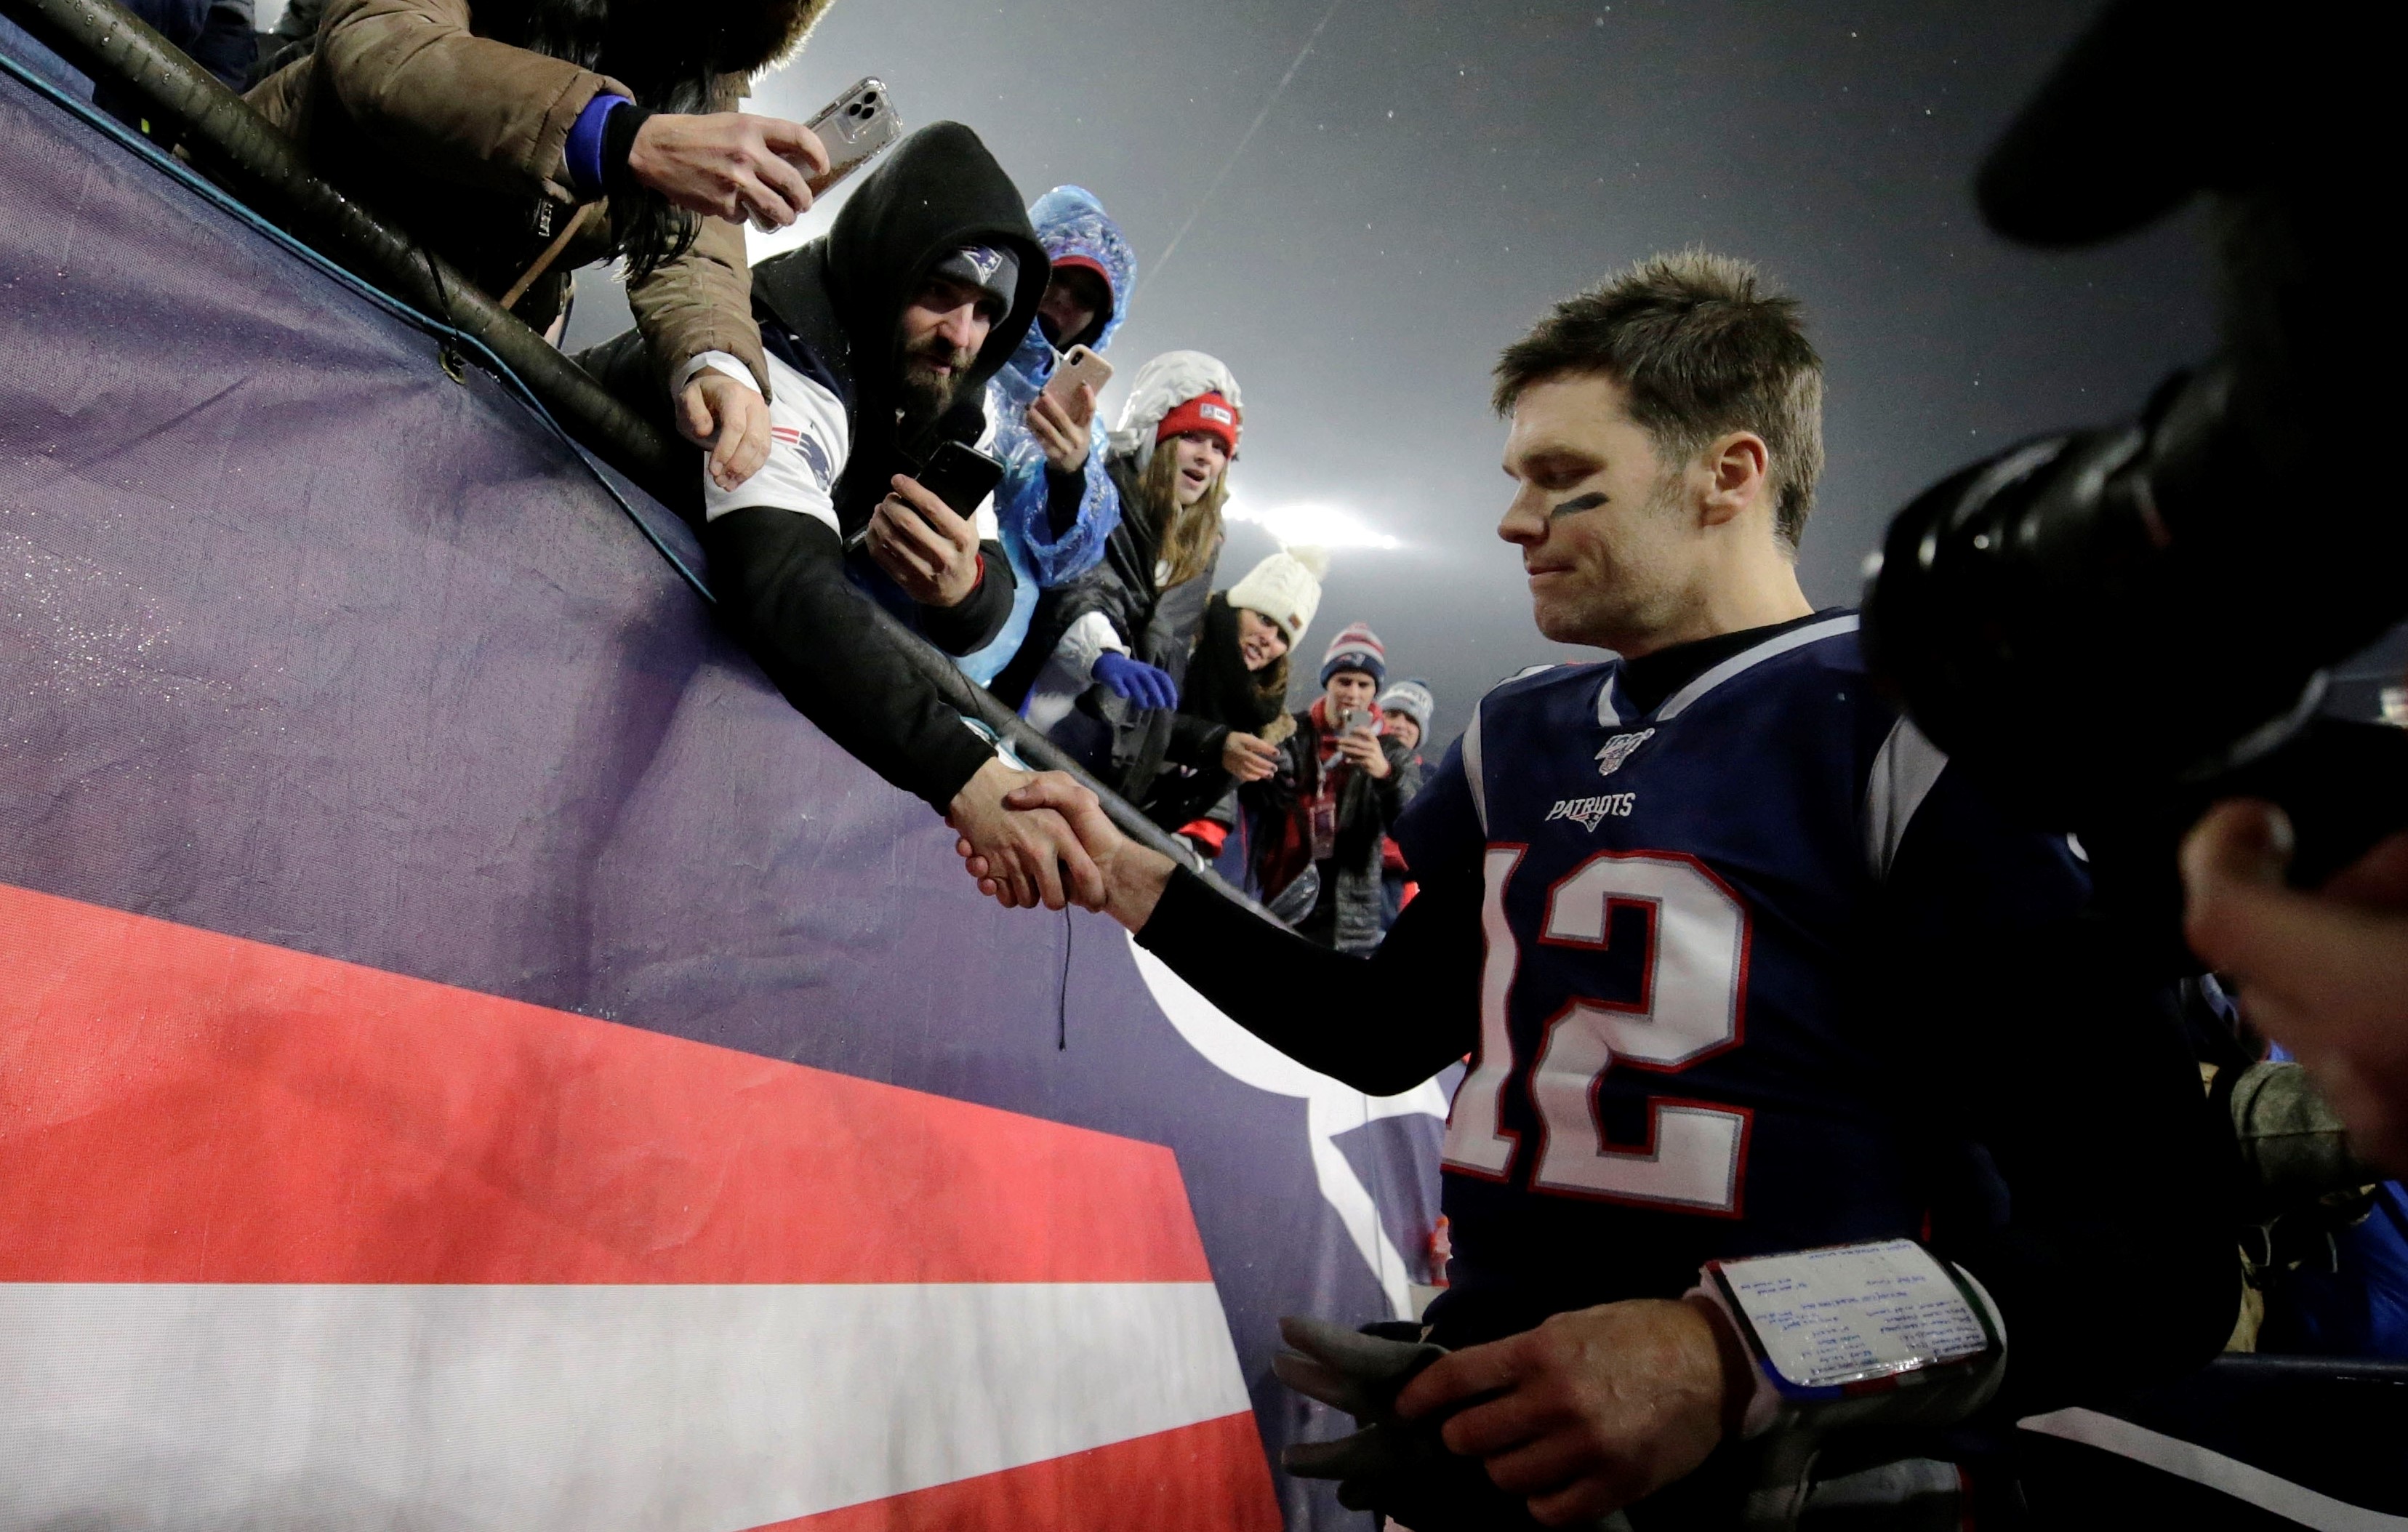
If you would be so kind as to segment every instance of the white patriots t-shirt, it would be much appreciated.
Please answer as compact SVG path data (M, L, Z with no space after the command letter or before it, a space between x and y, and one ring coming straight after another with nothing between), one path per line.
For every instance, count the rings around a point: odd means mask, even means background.
M733 490L723 491L704 473L706 519L711 521L738 508L762 505L816 518L841 537L843 532L833 500L833 487L848 463L851 442L850 424L844 404L829 390L772 354L765 357L773 392L770 403L772 445L766 465ZM707 366L758 389L749 370L731 354L712 352L695 359L693 371ZM971 517L981 541L998 539L998 523L991 494ZM977 445L982 451L990 449L996 429L990 418Z

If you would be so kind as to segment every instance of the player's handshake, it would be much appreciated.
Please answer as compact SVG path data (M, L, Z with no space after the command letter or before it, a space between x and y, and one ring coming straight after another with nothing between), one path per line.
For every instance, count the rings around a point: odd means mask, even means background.
M1037 776L1001 799L1005 808L1014 813L1058 814L1068 825L1100 876L1100 895L1095 880L1061 880L1062 902L1031 896L1028 881L1010 880L965 837L955 846L981 892L1010 909L1042 903L1056 909L1071 903L1110 914L1133 932L1143 928L1175 868L1169 858L1128 838L1111 822L1096 794L1065 772L1045 772Z

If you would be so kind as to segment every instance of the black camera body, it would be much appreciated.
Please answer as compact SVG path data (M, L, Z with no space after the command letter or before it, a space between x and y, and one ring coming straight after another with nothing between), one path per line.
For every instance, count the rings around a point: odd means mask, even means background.
M2369 271L2363 181L2379 140L2355 137L2348 85L2311 15L2279 30L2225 9L2128 0L2101 16L1990 155L1977 190L1991 226L2027 243L2071 247L2128 233L2202 191L2214 198L2225 344L2216 358L2166 381L2135 421L2030 441L1955 473L1911 503L1891 526L1865 594L1864 636L1873 665L1932 741L2045 824L2076 832L2095 849L2124 839L2149 845L2148 902L2175 898L2170 843L2216 796L2274 796L2302 823L2301 878L2408 819L2408 733L2315 720L2328 670L2408 618L2408 528L2396 457L2403 372L2402 306L2373 287L2344 315L2334 302L2337 277Z

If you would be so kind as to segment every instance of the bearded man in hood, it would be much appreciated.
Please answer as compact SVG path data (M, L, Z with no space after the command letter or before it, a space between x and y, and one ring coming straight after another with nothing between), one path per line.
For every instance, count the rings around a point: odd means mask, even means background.
M316 173L371 208L541 332L561 313L574 267L624 258L628 296L654 367L644 381L649 407L666 384L680 397L674 423L692 440L711 446L713 469L733 482L765 461L769 442L764 355L752 318L741 217L785 226L812 203L806 178L826 168L824 147L802 125L735 111L752 76L797 50L827 0L329 0L306 52L265 79L247 98L297 143ZM695 360L708 351L736 356L759 386L748 391L699 372Z
M916 476L943 443L992 446L994 428L982 407L987 383L1029 332L1050 273L1015 187L971 129L942 122L908 136L859 186L824 236L752 269L752 306L767 354L774 442L765 467L740 483L706 469L698 519L721 609L790 702L891 783L919 795L975 841L995 845L1031 890L1060 891L1058 862L1088 863L1059 819L1026 824L999 809L1001 796L1023 780L870 623L867 604L876 599L949 654L967 654L991 640L1010 611L1016 580L996 536L992 500L966 518L919 484ZM579 359L623 392L647 371L642 336L628 332ZM752 371L736 355L708 354L695 363L731 389L752 390Z

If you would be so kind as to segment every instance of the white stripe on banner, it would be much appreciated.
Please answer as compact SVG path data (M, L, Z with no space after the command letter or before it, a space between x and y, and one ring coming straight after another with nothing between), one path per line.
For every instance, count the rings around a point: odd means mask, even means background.
M74 1524L124 1532L210 1526L729 1532L1066 1455L1243 1411L1250 1407L1218 1297L1211 1283L738 1286L459 1286L0 1284L0 1528Z
M2021 1428L2097 1448L2222 1493L2320 1532L2408 1532L2408 1518L2351 1505L2226 1455L2097 1411L2074 1408L2025 1418L2017 1423Z

